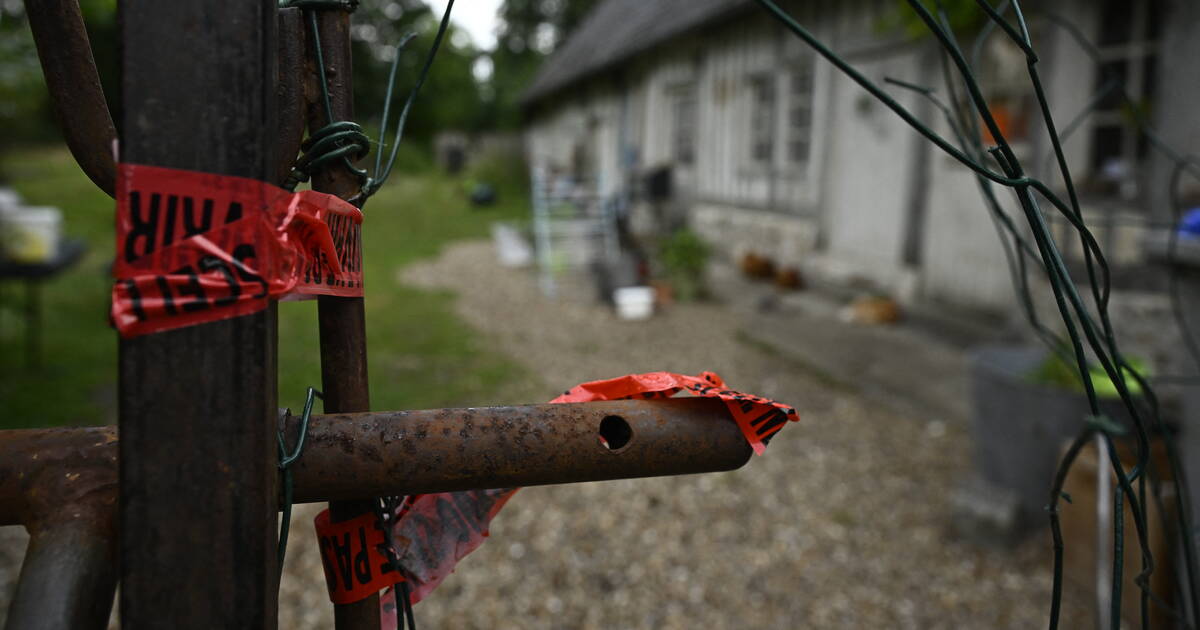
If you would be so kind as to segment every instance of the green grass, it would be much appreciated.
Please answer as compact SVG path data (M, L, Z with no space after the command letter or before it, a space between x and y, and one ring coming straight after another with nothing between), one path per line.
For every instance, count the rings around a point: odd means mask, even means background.
M369 369L373 409L425 408L511 402L513 393L531 391L529 374L492 349L452 312L454 295L399 285L397 270L413 261L433 256L449 241L486 235L490 221L525 217L528 206L519 169L508 169L518 176L500 184L500 204L484 210L470 208L461 181L433 171L405 175L398 173L367 206L364 239ZM115 423L116 334L107 324L110 281L108 271L113 249L113 201L93 187L63 148L27 151L0 159L0 173L29 203L62 207L66 234L86 239L90 250L81 264L43 285L43 368L31 371L24 366L24 333L20 312L25 298L20 286L10 282L0 285L0 428ZM299 408L307 385L321 386L315 300L279 304L279 405ZM501 169L492 164L470 175L484 178Z

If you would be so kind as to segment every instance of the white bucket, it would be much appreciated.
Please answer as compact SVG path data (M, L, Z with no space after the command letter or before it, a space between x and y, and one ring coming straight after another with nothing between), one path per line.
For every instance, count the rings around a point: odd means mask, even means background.
M641 320L649 318L652 314L655 297L655 292L652 287L642 286L617 288L614 292L614 300L619 318L627 320Z
M10 188L4 187L0 187L0 213L5 213L15 211L21 203L21 198L15 191Z
M13 211L0 213L0 241L5 257L19 263L33 264L46 262L57 256L61 232L62 216L60 209L53 207L23 207Z

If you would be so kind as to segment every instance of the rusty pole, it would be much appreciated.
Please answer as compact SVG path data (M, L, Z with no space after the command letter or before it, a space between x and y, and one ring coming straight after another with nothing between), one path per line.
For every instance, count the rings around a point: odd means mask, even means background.
M249 628L273 630L277 624L276 537L278 502L276 371L276 312L274 307L249 315L119 341L118 362L120 449L120 563L122 627L126 630L169 627L182 629ZM207 0L203 2L163 2L159 0L121 0L119 7L124 112L120 144L121 161L268 180L276 173L276 0Z
M112 153L112 145L116 132L103 92L83 18L77 0L26 0L25 7L48 89L53 96L51 103L69 149L85 174L102 190L112 197L114 191L115 169Z
M738 468L750 458L750 448L720 400L682 399L665 401L628 401L320 415L311 418L306 452L293 469L297 502L350 501L366 497L714 472ZM114 427L0 431L0 525L24 524L33 535L6 626L7 630L69 627L100 630L106 626L116 581L115 538L119 441ZM284 425L294 434L299 422L291 417ZM159 611L162 626L171 614ZM195 549L197 558L213 550ZM149 554L159 549L146 544ZM179 571L190 578L195 571Z
M622 401L313 415L303 456L293 466L296 502L343 501L380 496L675 475L732 470L745 464L752 451L722 402L714 399L688 398L652 401ZM117 433L114 427L0 431L0 527L19 523L32 527L63 514L97 517L116 505ZM298 418L286 418L287 431L296 433Z
M318 296L319 331L324 409L327 413L364 412L370 409L367 367L364 303L362 298ZM352 62L349 11L323 10L315 12L332 110L327 114L317 89L312 90L317 97L309 99L308 124L311 135L329 122L327 115L332 115L334 121L353 120ZM375 630L380 627L379 599L376 594L358 602L335 605L335 626L340 630ZM359 192L359 181L336 161L313 176L313 189L348 199ZM372 499L330 503L332 521L348 520L374 509ZM316 82L316 68L310 68L309 79ZM316 63L314 54L309 65Z
M31 536L5 626L6 630L36 630L62 628L101 630L107 627L117 582L116 534L117 506L117 449L115 429L109 428L21 430L0 432L0 525L23 523Z
M553 484L723 471L738 468L747 462L752 451L721 400L693 398L657 401L623 401L346 414L312 416L305 454L293 467L297 502L478 489Z

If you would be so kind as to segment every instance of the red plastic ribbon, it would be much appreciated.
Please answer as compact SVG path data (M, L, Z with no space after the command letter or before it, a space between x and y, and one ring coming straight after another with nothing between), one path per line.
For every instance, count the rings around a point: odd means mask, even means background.
M402 574L394 569L383 550L385 539L377 517L374 513L367 513L350 520L334 523L327 508L314 519L330 598L334 603L341 604L356 602L404 580Z
M249 314L267 307L269 301L315 295L362 296L361 210L335 196L311 191L292 193L261 181L245 178L123 163L118 169L115 283L112 296L112 320L122 336L129 337Z
M402 566L410 585L411 602L415 604L430 593L452 572L459 561L480 546L488 535L488 524L518 489L495 489L410 496L395 522L393 533ZM585 383L572 388L550 403L584 402L624 399L647 399L668 398L683 390L695 396L720 398L726 403L731 415L756 453L763 454L767 443L789 421L798 421L798 416L794 408L775 401L729 389L718 375L707 371L696 377L665 372L654 372ZM381 614L384 628L395 627L395 610L394 590L381 598Z

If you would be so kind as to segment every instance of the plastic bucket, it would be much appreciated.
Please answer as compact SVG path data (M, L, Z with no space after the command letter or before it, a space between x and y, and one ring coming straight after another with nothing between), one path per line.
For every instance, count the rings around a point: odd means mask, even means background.
M58 251L61 232L62 214L58 208L50 207L25 207L12 211L0 213L0 241L5 257L19 263L33 264L46 262L54 258Z
M616 306L618 317L627 320L636 320L647 319L652 315L655 296L653 287L640 286L617 288L614 292L614 302Z

